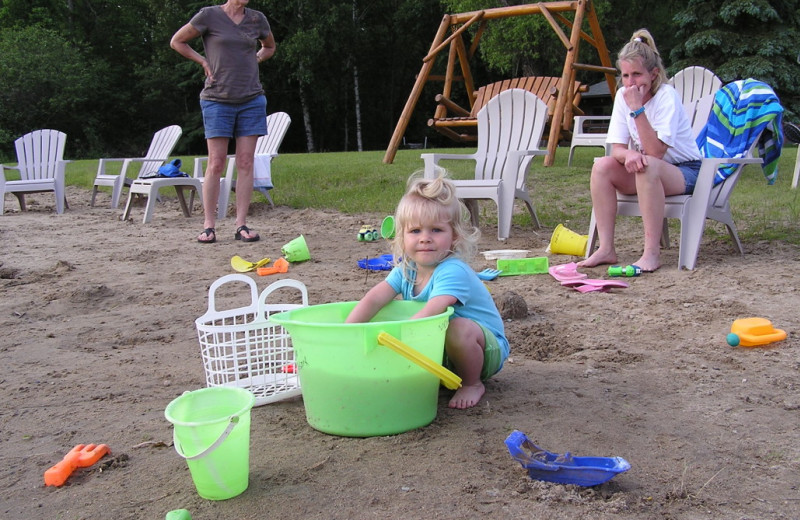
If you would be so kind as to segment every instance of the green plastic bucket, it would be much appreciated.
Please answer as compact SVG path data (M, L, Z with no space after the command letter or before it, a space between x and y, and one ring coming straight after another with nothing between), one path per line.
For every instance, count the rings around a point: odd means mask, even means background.
M397 434L429 424L436 418L438 399L439 379L415 363L378 343L377 335L384 331L437 362L443 359L445 334L452 308L439 315L418 319L410 319L425 303L395 300L382 309L369 323L347 324L343 322L357 302L332 303L306 307L271 315L270 320L282 325L291 335L308 424L319 431L340 436L363 437Z
M246 389L235 387L212 387L185 393L168 404L165 410L165 416L174 426L174 446L178 454L185 458L198 493L201 497L211 500L224 500L237 496L247 489L249 480L250 411L255 401L254 395Z

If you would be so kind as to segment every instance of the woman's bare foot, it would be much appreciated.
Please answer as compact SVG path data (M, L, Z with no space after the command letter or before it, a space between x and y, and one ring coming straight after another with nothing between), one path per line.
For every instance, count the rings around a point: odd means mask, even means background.
M633 265L635 265L641 268L643 272L652 272L656 270L660 267L660 256L654 256L644 255Z
M463 386L457 390L449 402L449 407L452 408L464 409L475 406L479 401L485 392L485 387L481 381L473 385Z
M597 251L584 260L577 263L576 267L593 267L604 264L615 264L618 260L615 251L605 251L599 248Z

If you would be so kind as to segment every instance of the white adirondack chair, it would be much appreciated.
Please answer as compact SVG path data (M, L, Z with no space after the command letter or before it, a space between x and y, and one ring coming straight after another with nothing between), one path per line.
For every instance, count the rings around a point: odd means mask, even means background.
M546 150L539 149L545 124L548 118L547 107L535 94L523 89L509 89L494 97L478 112L478 146L475 154L421 154L425 167L424 174L426 178L434 178L440 169L439 162L443 160L472 160L476 163L474 180L456 180L456 194L469 208L473 224L477 226L478 222L477 200L493 200L497 206L498 218L498 240L506 240L510 234L513 206L516 197L525 203L537 230L540 224L526 186L527 173L534 157L547 154Z
M685 110L688 114L695 109L691 104L708 95L713 94L722 87L722 81L711 70L698 66L690 66L679 71L667 82L674 87L683 101Z
M783 128L786 141L799 144L796 155L792 182L790 187L793 189L797 188L800 177L800 126L790 122L785 122Z
M257 142L255 152L255 169L260 167L265 169L264 175L271 179L271 162L278 154L278 150L291 122L290 116L283 112L277 112L266 116L268 134L260 137ZM225 175L221 176L218 202L217 219L226 218L231 191L235 191L236 182L235 177L235 155L228 155ZM207 157L195 157L193 176L204 183L204 165L207 161ZM270 205L275 206L269 192L269 188L257 188L256 189L265 195Z
M695 189L691 195L683 195L669 196L665 198L665 216L663 226L661 243L664 248L669 247L668 218L676 218L680 220L681 229L679 249L679 268L694 269L707 218L726 224L730 236L740 254L745 254L730 210L729 199L745 164L760 164L763 159L752 157L752 152L758 140L756 139L746 157L738 159L728 158L709 158L703 159ZM692 111L692 127L694 135L698 135L707 121L713 105L715 94L711 93L685 107ZM634 216L641 216L637 195L624 195L617 193L617 215ZM721 183L713 185L716 170L723 164L738 164L738 169ZM597 241L595 214L592 209L586 255L590 255Z
M55 196L56 214L62 214L67 205L65 195L65 166L69 161L63 159L66 135L56 130L44 129L31 132L19 138L15 142L18 166L10 166L0 165L0 216L4 210L4 199L6 193L12 193L17 197L22 211L26 211L25 194L30 193L53 191ZM20 180L6 180L5 169L19 171Z
M173 125L157 131L154 135L149 148L145 156L138 158L101 158L99 162L98 171L94 182L90 206L94 206L99 186L108 186L112 188L111 208L117 208L121 199L123 188L131 185L132 179L126 176L128 168L132 162L142 163L136 178L140 178L155 173L168 159L182 133L181 126ZM109 162L122 162L119 174L112 174L107 172L106 167Z

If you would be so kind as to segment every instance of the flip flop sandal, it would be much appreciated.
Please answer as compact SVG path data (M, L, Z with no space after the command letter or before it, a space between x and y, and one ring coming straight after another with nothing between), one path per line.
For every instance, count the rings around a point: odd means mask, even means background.
M552 277L560 282L581 280L587 278L588 275L583 273L578 273L577 269L577 265L574 261L566 264L551 266L548 270Z
M259 241L260 237L257 233L253 236L249 237L244 236L242 233L243 232L250 234L252 230L245 225L241 225L236 231L235 236L235 240L240 240L243 242L254 242Z
M200 234L205 234L208 240L201 240L198 236L197 242L204 244L211 244L216 242L216 237L215 228L207 228Z

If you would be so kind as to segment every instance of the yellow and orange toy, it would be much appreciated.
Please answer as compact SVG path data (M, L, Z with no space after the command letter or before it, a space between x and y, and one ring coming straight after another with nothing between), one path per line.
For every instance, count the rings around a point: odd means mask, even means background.
M780 329L775 329L770 321L764 318L753 317L749 318L738 319L733 322L730 332L727 337L728 344L732 346L742 346L747 347L760 346L786 339L787 335L785 331Z

